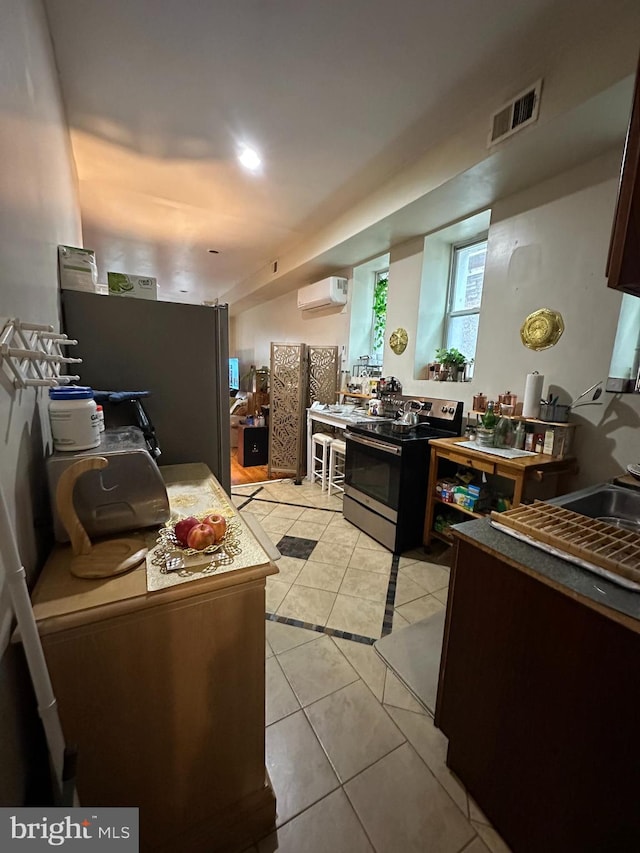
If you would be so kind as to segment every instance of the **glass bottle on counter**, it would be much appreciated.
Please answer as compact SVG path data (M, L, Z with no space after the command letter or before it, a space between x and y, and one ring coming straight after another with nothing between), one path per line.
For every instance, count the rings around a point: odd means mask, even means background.
M524 449L526 431L525 422L523 421L519 421L516 428L514 435L513 443L513 447L520 450Z
M510 416L511 412L507 409L513 410L511 406L503 406L503 409L508 410L503 412L495 427L494 446L504 448L512 447L514 438L512 421Z
M495 405L493 401L489 401L485 412L481 418L482 424L485 429L491 429L495 428L498 421L497 417L494 410L494 405Z

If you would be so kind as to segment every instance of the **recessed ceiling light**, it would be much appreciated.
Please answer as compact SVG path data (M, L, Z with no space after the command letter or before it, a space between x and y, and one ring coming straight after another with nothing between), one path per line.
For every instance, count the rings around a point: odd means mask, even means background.
M247 146L244 146L238 155L239 162L249 171L257 171L261 165L261 160L258 154L254 149Z

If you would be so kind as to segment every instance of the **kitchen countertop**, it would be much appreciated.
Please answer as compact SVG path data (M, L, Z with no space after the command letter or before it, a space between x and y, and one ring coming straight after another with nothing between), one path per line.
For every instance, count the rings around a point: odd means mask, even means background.
M362 410L357 410L337 412L322 408L308 408L307 411L309 418L342 427L345 427L351 424L366 422L391 420L391 418L370 415Z
M345 430L348 426L364 422L391 420L387 418L367 415L364 410L338 411L332 411L326 406L313 406L307 409L307 478L309 482L313 482L313 464L312 439L314 422L323 424ZM334 405L334 409L339 408Z
M454 525L451 529L454 535L471 543L522 571L536 577L542 582L575 599L608 617L640 633L640 593L631 591L574 564L554 556L518 540L492 527L488 519L478 519Z
M234 565L205 576L198 575L184 584L177 577L171 584L148 590L146 565L144 561L132 570L116 576L97 579L77 578L70 573L69 566L72 555L70 544L55 546L37 583L32 598L34 613L41 635L86 622L86 613L89 609L97 619L160 605L166 600L182 600L211 591L232 586L278 573L277 568L231 504L221 486L205 464L188 463L161 467L160 471L166 484L172 514L187 515L222 507L224 514L235 521L241 530L244 552ZM139 540L152 546L156 539L156 531L138 531Z

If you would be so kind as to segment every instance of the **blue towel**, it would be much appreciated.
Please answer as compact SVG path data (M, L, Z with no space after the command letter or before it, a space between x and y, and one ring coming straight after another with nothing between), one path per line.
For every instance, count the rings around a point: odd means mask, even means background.
M119 391L121 392L110 391L94 390L94 398L97 403L108 402L116 403L130 401L146 397L150 395L150 391Z

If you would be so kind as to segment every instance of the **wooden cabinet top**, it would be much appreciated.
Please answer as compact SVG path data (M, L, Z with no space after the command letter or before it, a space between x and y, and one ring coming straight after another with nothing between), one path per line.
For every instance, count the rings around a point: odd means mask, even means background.
M68 570L72 554L70 545L57 545L52 552L35 587L32 598L34 614L41 634L46 634L169 603L182 601L205 594L212 594L277 573L278 569L270 560L240 516L232 510L256 558L255 563L244 567L206 576L162 589L148 591L146 567L144 562L131 571L118 576L94 580L74 577ZM168 492L171 511L183 515L198 514L216 505L225 494L207 466L202 464L170 465L160 468ZM142 533L150 546L155 542L156 535L153 530Z
M440 455L454 455L457 462L464 464L462 457L467 457L471 460L482 461L486 463L492 463L498 468L511 470L515 473L525 473L538 469L563 471L574 467L575 461L568 456L562 459L553 457L546 454L538 454L513 458L509 458L464 445L469 439L462 437L431 439L429 443L432 448L437 449Z

